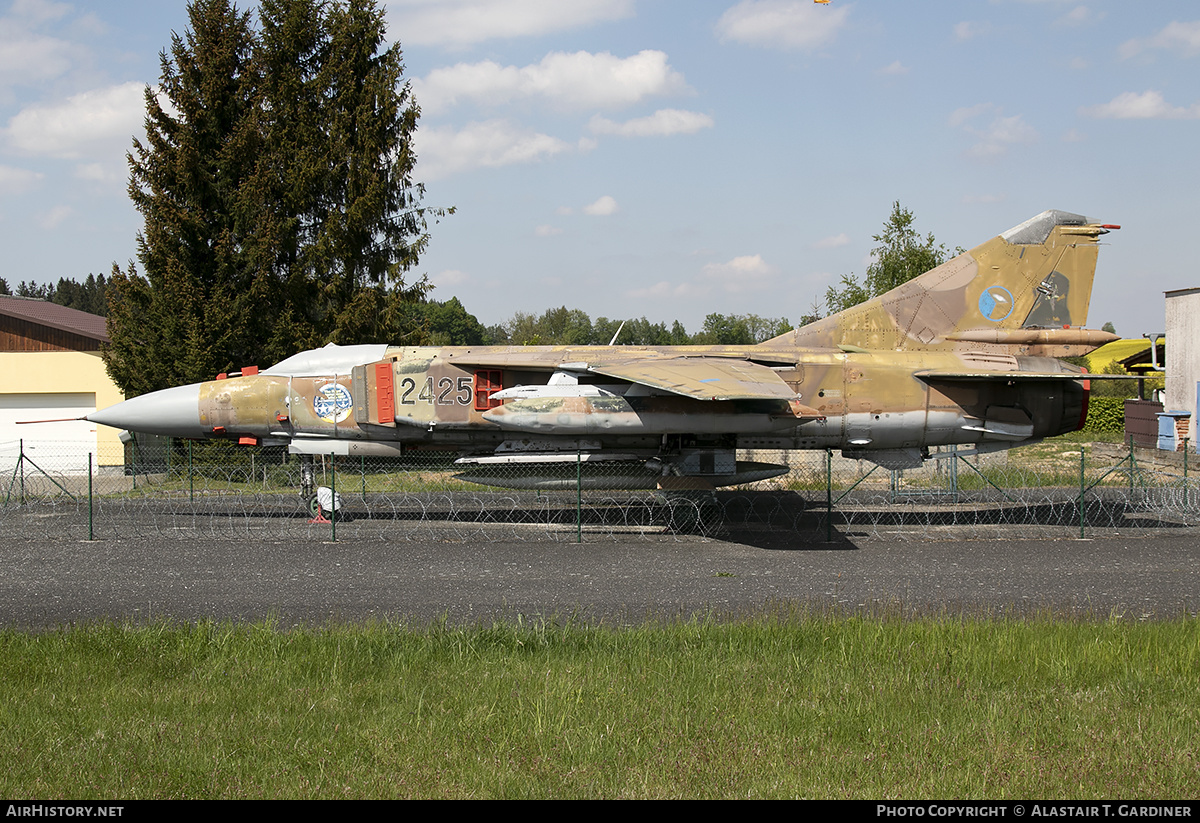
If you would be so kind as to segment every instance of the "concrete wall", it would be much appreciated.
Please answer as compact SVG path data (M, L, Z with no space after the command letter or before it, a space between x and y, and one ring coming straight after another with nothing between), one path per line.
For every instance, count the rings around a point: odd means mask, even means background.
M1197 384L1200 380L1200 289L1183 289L1166 293L1166 304L1167 364L1165 386L1165 411L1189 411L1193 424L1197 414ZM1194 432L1197 426L1191 425Z

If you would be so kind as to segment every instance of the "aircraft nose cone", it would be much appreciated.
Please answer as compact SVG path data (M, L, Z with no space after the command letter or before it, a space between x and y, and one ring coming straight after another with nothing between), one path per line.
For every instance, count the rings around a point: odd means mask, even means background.
M89 421L116 428L145 433L185 438L200 438L204 436L199 417L199 383L166 389L139 396L87 415Z

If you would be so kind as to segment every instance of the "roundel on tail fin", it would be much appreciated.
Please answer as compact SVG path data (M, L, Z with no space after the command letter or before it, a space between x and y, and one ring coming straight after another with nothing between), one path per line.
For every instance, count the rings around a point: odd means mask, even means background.
M1015 302L1010 291L1002 286L994 285L984 290L979 297L978 305L981 315L986 319L992 322L999 322L1007 318L1015 308Z

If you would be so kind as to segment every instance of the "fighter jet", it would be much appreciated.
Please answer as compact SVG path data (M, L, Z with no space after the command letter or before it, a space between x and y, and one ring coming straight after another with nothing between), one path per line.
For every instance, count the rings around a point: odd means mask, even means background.
M832 449L891 468L917 467L939 446L960 445L959 453L996 451L1079 429L1086 419L1090 375L1055 358L1085 354L1117 336L1085 327L1100 237L1118 227L1053 209L1032 218L880 297L754 346L655 346L397 347L384 344L335 346L300 353L262 371L251 366L211 381L145 394L87 416L93 422L134 431L198 440L221 439L252 445L285 445L292 454L395 456L418 448L454 452L463 481L519 488L575 487L578 463L585 488L703 489L748 483L783 474L787 466L738 460L738 450Z

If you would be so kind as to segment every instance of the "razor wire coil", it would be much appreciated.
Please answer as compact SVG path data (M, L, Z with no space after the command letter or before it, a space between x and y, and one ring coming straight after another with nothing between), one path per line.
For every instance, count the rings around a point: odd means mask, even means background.
M1079 448L1033 453L1020 449L979 457L952 455L897 473L857 460L827 457L825 452L752 452L745 457L788 466L787 474L747 486L679 491L588 488L588 466L571 459L544 467L548 488L510 488L459 481L452 457L417 455L400 459L318 458L313 467L317 486L336 484L342 507L329 518L315 518L310 498L302 495L301 461L278 450L247 450L223 443L208 443L198 454L173 441L154 454L98 454L95 449L66 448L48 458L44 445L36 458L0 443L0 521L10 536L60 536L84 539L197 538L329 540L335 528L337 540L426 541L515 540L564 542L690 536L737 539L764 534L779 542L816 543L839 534L904 540L1061 537L1099 529L1141 534L1200 525L1200 490L1197 479L1176 467L1151 466L1114 447L1087 460Z

